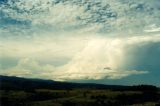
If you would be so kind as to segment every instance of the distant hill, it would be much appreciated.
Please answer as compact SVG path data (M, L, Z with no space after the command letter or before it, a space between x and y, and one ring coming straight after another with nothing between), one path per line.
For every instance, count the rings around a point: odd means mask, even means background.
M127 86L115 85L105 85L101 84L85 83L77 83L65 82L61 82L50 80L36 79L22 78L11 76L0 76L0 106L128 106L140 104L137 106L141 105L150 106L160 106L160 91L156 86L148 85Z
M60 82L51 80L35 79L23 78L11 76L4 76L0 75L0 89L3 90L22 90L39 89L75 89L79 88L92 89L102 89L119 90L137 90L142 90L142 91L146 90L150 91L150 90L154 91L158 89L156 86L148 85L129 86L115 85L106 85L102 84L86 83L78 83L64 82Z

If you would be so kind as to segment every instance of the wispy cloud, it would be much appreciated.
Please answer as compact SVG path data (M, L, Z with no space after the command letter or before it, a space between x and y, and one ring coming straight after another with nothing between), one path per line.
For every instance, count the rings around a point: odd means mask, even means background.
M1 9L1 20L5 25L6 23L10 24L6 26L14 25L12 24L14 23L24 25L32 25L29 27L35 28L39 28L42 30L46 27L45 29L52 27L51 29L56 31L58 30L62 31L64 30L69 31L77 29L77 30L81 29L85 29L83 31L105 32L122 31L126 31L125 29L127 28L129 33L129 31L138 31L142 32L145 27L145 26L153 24L160 24L159 21L159 9L157 5L155 5L159 2L157 0L144 2L146 1L142 0L144 1L128 1L130 0L123 1L119 1L113 0L115 1L107 0L100 0L96 1L90 0L86 1L64 0L55 1L57 0L33 0L35 1L29 0L25 1L25 0L16 1L8 0L9 1L3 4L3 2L0 7ZM5 27L4 25L2 26ZM92 27L94 28L89 28Z

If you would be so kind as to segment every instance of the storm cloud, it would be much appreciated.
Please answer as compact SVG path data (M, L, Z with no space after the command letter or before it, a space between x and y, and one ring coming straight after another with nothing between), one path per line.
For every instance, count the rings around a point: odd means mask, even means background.
M1 53L0 57L1 61L1 67L0 74L5 75L12 75L24 77L42 78L65 81L68 80L98 80L102 79L111 80L120 80L124 78L129 78L133 75L137 76L144 75L143 79L146 79L145 75L149 75L153 77L158 71L160 68L160 29L160 0L133 0L135 1L127 0L54 0L0 0L0 36L1 40L0 45Z

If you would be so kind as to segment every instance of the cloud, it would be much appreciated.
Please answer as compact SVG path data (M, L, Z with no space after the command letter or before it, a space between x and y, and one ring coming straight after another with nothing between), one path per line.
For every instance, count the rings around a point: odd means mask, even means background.
M159 44L160 40L160 35L149 36L145 36L123 37L102 37L98 36L93 38L88 39L84 42L69 42L74 38L68 38L68 42L66 38L66 42L57 41L57 43L51 42L54 40L45 40L48 42L41 42L38 40L39 44L44 44L36 46L33 42L29 44L32 46L27 45L27 48L25 45L19 46L15 46L20 54L19 55L14 51L8 53L8 51L3 51L5 55L1 55L4 57L12 57L11 55L19 56L20 59L16 66L7 68L1 71L1 74L9 75L13 75L26 77L30 77L45 78L64 81L65 80L71 80L94 79L119 79L133 75L144 74L150 73L150 70L146 69L140 68L135 67L135 64L130 64L137 60L140 61L144 61L143 58L140 60L139 55L141 56L142 54L147 56L147 52L145 52L150 45L155 44ZM68 57L69 52L73 54L69 56L71 58L67 62L58 65L54 64L59 61L60 57ZM62 55L61 52L56 53L52 55L58 46L58 49L62 48L63 50ZM134 55L135 51L141 48L145 49L139 52L141 53L137 53ZM66 48L65 44L69 44L67 46L72 48L68 51L64 50ZM76 49L77 47L80 48L72 53L71 49ZM141 62L141 66L144 66L146 64ZM157 53L156 49L157 45L153 49ZM51 60L57 59L55 63ZM46 64L44 61L47 57ZM19 50L26 50L23 52ZM74 44L76 46L70 46ZM28 58L23 58L28 56ZM64 61L64 58L61 59ZM155 64L155 62L152 63ZM152 60L147 60L150 61Z
M90 67L83 66L79 66L79 68L75 68L74 70L72 65L72 71L70 66L69 68L71 69L67 70L68 66L67 68L63 68L67 66L57 67L56 67L52 65L48 64L43 65L32 59L26 58L20 60L19 61L16 66L4 70L0 70L0 74L3 75L12 76L25 77L32 78L36 78L51 79L59 81L74 80L79 80L86 79L84 80L92 79L96 80L103 79L120 79L127 76L137 74L144 74L148 72L144 71L138 71L134 70L130 71L110 70L106 70L96 69L92 68L93 69L91 72L90 68L91 69ZM80 70L82 69L89 69L87 70Z
M156 26L156 24L152 24L154 25L151 25L145 28L144 31L145 32L150 32L148 33L155 32L160 32L160 27Z
M160 24L159 19L159 9L157 5L160 2L157 0L151 1L147 0L147 2L143 0L144 1L131 1L127 0L123 1L111 0L113 1L107 0L99 0L95 1L91 0L84 1L82 0L78 1L72 0L58 0L60 1L54 0L37 0L31 1L33 0L26 0L28 1L22 0L16 1L8 0L8 2L0 4L1 12L0 19L4 24L0 26L6 29L5 25L9 31L15 27L11 27L11 26L16 24L20 24L19 29L25 29L26 27L22 28L21 25L27 26L27 29L29 29L29 33L32 29L37 30L37 28L42 30L46 30L50 29L52 31L67 31L80 30L84 32L97 32L99 33L104 32L125 31L126 27L128 32L132 32L137 31L142 32L146 25L147 26L152 24L156 24L158 25ZM14 32L14 30L11 31Z
M57 69L52 65L46 64L47 65L42 65L36 61L32 59L28 58L24 58L20 60L19 61L16 66L3 70L0 71L0 73L4 75L15 76L23 77L36 78L47 78L45 79L51 78L50 73L51 73L55 70Z
M131 54L126 54L131 50L127 48L134 47L136 47L136 45L140 45L144 47L145 43L154 42L159 42L160 40L160 39L157 39L159 36L156 38L142 36L140 37L118 38L113 38L115 39L109 38L97 38L90 40L83 50L75 55L71 61L67 64L59 68L59 71L57 71L57 74L55 73L56 76L58 76L58 80L69 80L67 79L73 80L78 79L76 80L85 79L120 79L131 75L140 74L144 74L148 73L148 70L140 70L132 68L132 69L127 68L126 61L131 61L127 59L129 58ZM105 67L109 67L109 69L105 69ZM134 64L130 64L131 67ZM133 49L136 50L136 48ZM135 55L134 58L136 57Z
M133 0L135 1L127 0L74 0L25 0L8 0L0 3L0 36L1 40L0 45L1 53L0 58L6 59L4 63L0 66L4 65L0 72L0 74L21 76L26 77L46 78L56 80L68 80L99 79L121 79L129 76L141 74L152 74L154 71L159 69L159 47L160 41L159 28L160 22L159 0ZM12 65L7 65L8 63Z

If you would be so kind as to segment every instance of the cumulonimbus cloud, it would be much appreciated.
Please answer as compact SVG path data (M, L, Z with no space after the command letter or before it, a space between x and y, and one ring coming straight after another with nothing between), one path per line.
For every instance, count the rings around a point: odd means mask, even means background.
M130 49L128 48L134 48L135 50L137 45L144 47L145 47L146 44L152 43L156 43L160 42L160 38L158 34L153 37L147 36L140 36L120 38L121 37L115 38L106 38L102 37L91 39L86 43L84 48L80 51L77 52L72 58L72 59L65 64L64 65L56 66L49 64L44 64L42 65L37 61L27 58L22 59L18 62L16 66L5 70L6 71L0 72L3 74L14 75L26 77L41 77L55 80L59 80L64 81L64 80L68 80L95 79L120 79L131 75L144 74L149 73L149 71L147 70L127 69L128 66L126 66L126 61L129 62L128 58L133 54L128 54L128 53ZM54 58L56 57L51 57Z

